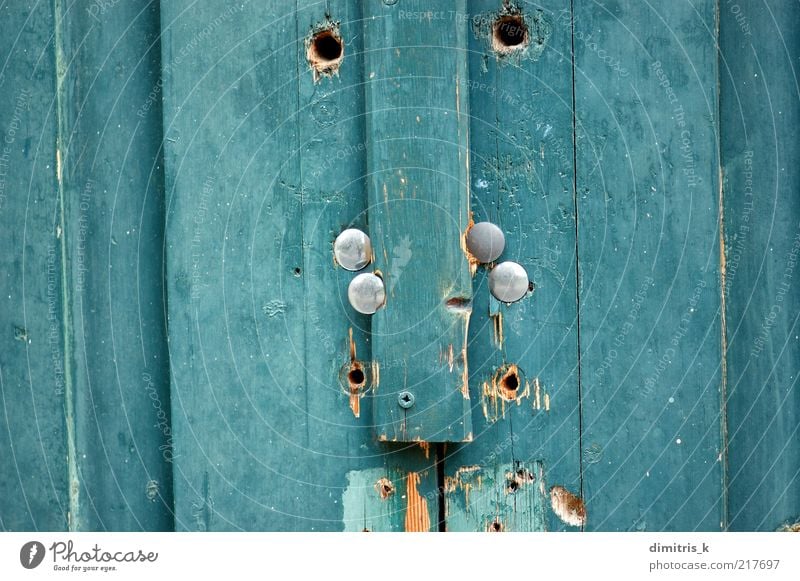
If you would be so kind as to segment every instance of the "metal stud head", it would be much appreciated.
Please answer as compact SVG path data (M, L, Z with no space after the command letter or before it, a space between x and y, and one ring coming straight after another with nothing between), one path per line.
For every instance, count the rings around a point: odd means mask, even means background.
M489 222L480 222L473 225L467 233L466 242L467 248L471 255L481 263L487 263L492 262L498 258L503 252L505 245L505 239L502 230L494 224Z
M398 404L401 408L405 409L409 409L413 406L415 402L415 398L414 394L408 391L403 391L398 394Z
M507 303L515 302L523 298L529 291L530 282L526 271L520 264L510 261L505 261L495 266L489 273L489 287L493 296L500 301Z
M337 263L345 269L349 271L358 271L364 268L371 262L372 256L372 249L369 237L363 231L356 229L346 229L338 235L334 243L334 255Z
M365 314L373 314L384 305L386 297L385 292L385 287L382 279L377 275L370 273L363 273L354 277L350 283L348 289L348 299L353 308L360 313Z

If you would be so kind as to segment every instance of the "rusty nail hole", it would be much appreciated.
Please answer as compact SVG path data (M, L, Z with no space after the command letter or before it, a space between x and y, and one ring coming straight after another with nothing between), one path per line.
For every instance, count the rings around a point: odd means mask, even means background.
M519 489L519 485L516 480L511 480L508 484L508 491L512 493Z
M342 40L338 33L333 29L326 29L318 32L312 37L307 50L307 58L309 63L317 74L330 74L335 73L339 66L343 57L344 51L344 45Z
M505 53L511 52L523 48L528 42L528 29L521 15L517 14L515 15L508 15L499 17L495 22L493 28L492 44L495 51Z
M455 311L468 312L472 310L472 303L470 299L461 297L456 297L446 300L446 307L448 310Z
M365 380L365 375L362 369L356 367L350 370L348 374L348 379L351 389L355 391L364 384Z
M496 520L490 524L488 528L488 532L502 532L504 528L502 523L500 521Z
M302 269L299 267L295 267L293 270L294 275L299 277L302 273Z

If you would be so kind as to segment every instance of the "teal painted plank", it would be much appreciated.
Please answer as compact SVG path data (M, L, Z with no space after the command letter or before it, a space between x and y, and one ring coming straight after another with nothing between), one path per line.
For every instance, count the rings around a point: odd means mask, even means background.
M741 531L772 530L800 520L800 438L798 434L800 395L797 384L800 353L798 322L800 300L797 288L797 263L800 252L800 184L795 170L800 160L796 132L800 117L796 68L800 52L800 12L795 4L747 1L720 4L720 91L726 274L725 279L728 401L728 529Z
M170 407L163 271L163 179L160 147L162 138L159 87L159 3L119 3L93 11L81 5L57 2L60 188L68 316L66 320L68 387L71 397L70 421L74 428L70 451L70 476L74 481L70 528L74 530L172 530L172 507Z
M467 93L461 85L467 77L467 21L463 18L442 19L437 15L451 13L465 14L466 1L432 3L406 0L401 4L370 2L364 4L364 27L367 157L369 212L369 229L375 254L374 269L381 274L386 287L386 305L372 317L373 357L382 367L374 398L374 418L379 440L394 441L457 442L472 440L466 347L472 293L467 258L462 248L462 237L468 225L469 197L469 117ZM416 399L410 410L399 407L398 398L402 392L410 392ZM390 364L402 360L406 365Z
M179 1L162 7L166 155L168 272L174 432L176 527L181 530L391 530L436 528L438 509L434 463L419 446L390 448L375 445L369 396L353 398L344 378L355 360L362 365L367 391L376 380L371 359L368 318L355 316L345 297L351 274L334 267L332 241L347 226L365 226L363 95L361 14L356 1L331 4L301 2L298 10L278 0L219 9ZM343 60L336 76L314 75L306 59L307 41L315 31L334 26L345 43ZM377 484L384 479L391 483L388 491ZM202 39L203 51L193 50Z
M61 287L61 253L58 229L60 222L58 192L56 185L56 125L54 28L53 3L40 2L28 7L6 2L0 9L1 34L0 41L0 240L0 357L0 530L65 530L68 525L69 501L66 464L65 387Z
M475 295L469 340L470 385L475 442L447 453L445 474L458 483L469 477L471 482L447 488L447 529L482 531L494 525L512 531L573 528L550 508L550 488L557 485L575 495L580 495L580 428L577 349L574 171L570 2L558 0L533 5L523 4L498 11L498 3L489 0L469 2L473 25L470 34L470 79L463 87L469 92L471 111L471 177L473 218L477 222L487 220L499 225L506 234L506 250L498 260L514 260L525 266L536 291L512 305L498 305L488 292L487 269L480 266L474 279ZM523 50L499 55L492 46L493 23L500 22L512 33L516 25L528 30L528 45ZM504 393L499 384L505 370L516 365L519 388L513 393ZM533 494L536 502L522 502Z
M647 3L575 2L574 23L578 216L582 406L582 444L586 460L583 474L589 530L719 530L723 523L721 419L721 339L719 251L719 199L716 142L717 91L715 3L674 2L660 6Z

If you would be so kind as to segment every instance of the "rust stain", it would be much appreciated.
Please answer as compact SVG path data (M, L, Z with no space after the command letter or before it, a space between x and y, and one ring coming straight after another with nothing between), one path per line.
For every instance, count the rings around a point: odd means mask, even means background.
M419 441L418 443L419 447L423 450L426 459L429 459L430 455L430 444L427 442L423 441Z
M384 477L378 480L375 484L375 489L379 495L382 500L386 500L395 493L395 488L392 482L388 478Z
M430 529L430 519L427 500L419 494L418 487L420 480L420 474L415 472L410 472L407 477L406 486L407 505L405 521L405 532L428 532Z
M355 417L360 417L360 399L364 396L365 392L366 378L364 372L363 365L358 361L353 361L350 366L348 371L347 378L349 389L349 393L350 407Z
M550 490L551 505L554 512L562 521L569 525L579 527L586 525L587 514L584 502L581 498L571 493L565 488L561 486L553 486Z

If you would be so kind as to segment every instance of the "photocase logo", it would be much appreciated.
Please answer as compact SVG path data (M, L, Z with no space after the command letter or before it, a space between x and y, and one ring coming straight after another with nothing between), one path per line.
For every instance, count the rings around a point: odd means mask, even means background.
M37 541L30 541L23 545L20 552L20 561L23 567L27 569L33 569L39 566L42 562L46 553L44 545Z

